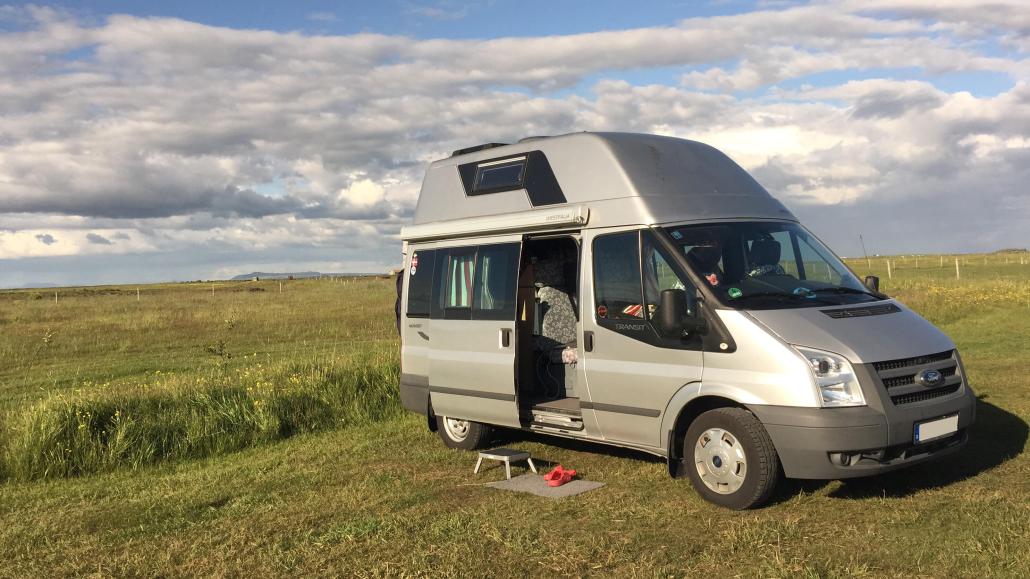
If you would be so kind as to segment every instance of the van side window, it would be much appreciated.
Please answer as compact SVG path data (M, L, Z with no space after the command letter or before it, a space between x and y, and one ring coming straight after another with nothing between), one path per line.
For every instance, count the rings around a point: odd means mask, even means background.
M491 320L515 320L516 298L520 244L516 243L479 246L475 267L475 277L472 319Z
M412 255L408 271L408 297L406 313L408 317L426 317L430 316L431 294L436 258L436 250L414 250Z
M639 235L637 231L605 235L597 237L593 244L595 312L598 319L621 319L640 320L644 318L641 290Z

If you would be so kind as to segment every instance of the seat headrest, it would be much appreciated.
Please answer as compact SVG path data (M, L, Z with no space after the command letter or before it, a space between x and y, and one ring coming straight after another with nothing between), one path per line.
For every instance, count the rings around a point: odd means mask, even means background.
M753 242L750 251L752 263L758 266L774 265L779 263L781 254L781 243L773 239L760 239Z
M715 246L706 245L693 247L687 254L687 258L703 273L708 273L713 272L721 257L721 252L719 248Z

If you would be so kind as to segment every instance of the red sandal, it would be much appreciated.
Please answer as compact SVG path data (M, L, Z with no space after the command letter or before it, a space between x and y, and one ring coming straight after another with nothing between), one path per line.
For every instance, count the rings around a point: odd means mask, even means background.
M558 487L571 481L576 475L576 470L566 470L561 465L557 465L553 470L548 473L543 477L549 486L554 487Z

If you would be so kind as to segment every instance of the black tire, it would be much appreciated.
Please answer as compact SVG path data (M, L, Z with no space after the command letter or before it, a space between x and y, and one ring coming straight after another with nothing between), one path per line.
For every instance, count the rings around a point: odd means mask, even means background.
M466 450L474 450L487 447L492 439L493 428L489 425L467 420L452 421L449 426L448 418L443 416L436 416L437 432L446 446L450 448ZM463 423L463 428L455 426L455 422ZM464 431L464 436L460 435Z
M700 415L689 426L685 435L683 449L683 463L693 486L702 497L715 504L735 510L750 509L761 505L769 499L780 478L780 463L771 439L761 422L751 413L745 409L729 407L710 410ZM711 434L721 431L725 434L716 446L709 447L712 441ZM709 485L703 480L699 470L708 474ZM734 453L742 448L743 461ZM706 436L707 443L701 444L702 435ZM713 490L709 484L716 486L720 491ZM700 447L696 454L696 446Z

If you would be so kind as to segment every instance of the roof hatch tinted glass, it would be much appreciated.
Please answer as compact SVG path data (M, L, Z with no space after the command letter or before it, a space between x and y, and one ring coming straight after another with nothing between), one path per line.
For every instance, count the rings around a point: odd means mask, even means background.
M504 189L516 189L522 187L526 165L526 157L517 158L480 164L477 168L473 191L478 193Z

